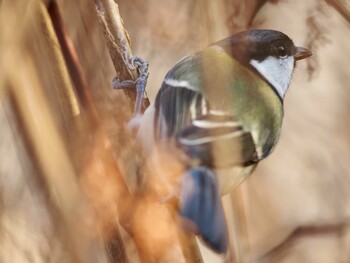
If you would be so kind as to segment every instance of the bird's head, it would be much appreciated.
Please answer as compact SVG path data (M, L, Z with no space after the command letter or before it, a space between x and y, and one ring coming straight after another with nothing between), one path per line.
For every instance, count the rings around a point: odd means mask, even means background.
M244 65L250 68L260 75L275 89L279 96L283 99L290 83L293 72L297 61L308 57L312 55L312 52L308 49L295 46L293 42L288 36L281 32L273 30L248 30L234 35L222 41L215 43L221 46L237 60Z

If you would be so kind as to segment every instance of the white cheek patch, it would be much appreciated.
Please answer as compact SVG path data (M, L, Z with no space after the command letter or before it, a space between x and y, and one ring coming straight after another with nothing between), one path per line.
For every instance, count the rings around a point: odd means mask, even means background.
M286 92L289 86L294 68L294 56L289 56L285 58L277 58L273 56L268 56L264 61L251 60L250 63L261 75L265 77L268 82L275 88L281 98L283 99Z

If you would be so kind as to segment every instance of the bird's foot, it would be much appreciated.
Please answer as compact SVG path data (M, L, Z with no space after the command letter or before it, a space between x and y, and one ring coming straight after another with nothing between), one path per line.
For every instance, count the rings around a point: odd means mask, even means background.
M137 56L133 56L130 62L131 63L127 65L130 70L138 70L139 74L139 77L135 80L128 80L120 81L117 76L113 78L112 83L112 87L116 89L136 88L136 94L137 92L134 112L134 116L141 115L142 103L144 96L145 89L147 84L147 80L149 75L148 68L148 62Z

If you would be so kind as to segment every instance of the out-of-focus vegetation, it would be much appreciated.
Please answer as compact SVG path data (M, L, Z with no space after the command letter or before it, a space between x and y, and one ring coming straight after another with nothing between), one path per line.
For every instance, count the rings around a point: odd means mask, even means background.
M75 53L68 59L55 27L55 19L50 9L53 1L27 1L1 0L0 6L0 262L114 262L190 262L194 260L209 262L308 262L333 263L350 262L350 234L349 230L350 200L350 120L347 116L350 110L350 95L348 61L350 50L348 43L350 4L344 0L279 1L249 0L174 0L170 1L148 0L116 0L131 41L132 52L150 62L150 75L147 93L152 102L164 76L169 68L180 59L230 34L251 27L279 29L292 37L295 43L313 49L314 57L298 66L285 101L285 119L280 142L271 157L260 165L255 173L232 194L223 197L230 231L231 246L229 255L224 259L213 254L199 243L201 254L197 253L195 241L180 230L171 204L159 205L159 198L145 181L138 165L147 164L148 160L140 157L133 139L123 125L132 117L132 106L124 92L111 89L111 80L117 74L113 58L95 8L99 1L75 0L57 0L65 30L68 45ZM171 163L171 172L175 173L181 167L176 163ZM154 172L151 182L158 183Z

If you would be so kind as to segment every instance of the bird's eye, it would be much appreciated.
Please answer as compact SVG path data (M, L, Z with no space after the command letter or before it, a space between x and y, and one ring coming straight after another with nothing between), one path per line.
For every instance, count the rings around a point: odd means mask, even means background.
M285 46L281 45L279 46L277 46L275 50L276 51L276 55L280 58L286 58L288 54L287 55L287 50Z

